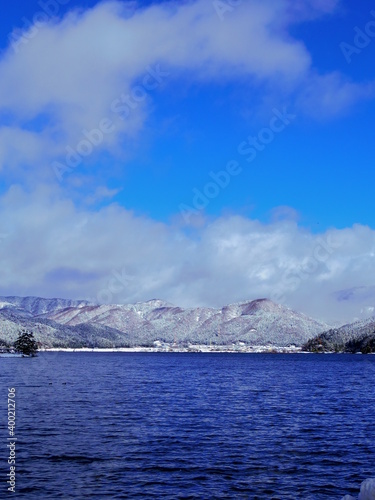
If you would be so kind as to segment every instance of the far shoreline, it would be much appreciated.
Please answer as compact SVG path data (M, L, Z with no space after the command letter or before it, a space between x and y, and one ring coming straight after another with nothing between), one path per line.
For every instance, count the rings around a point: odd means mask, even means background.
M302 347L293 347L247 346L236 347L230 346L219 346L193 345L186 348L177 346L157 347L144 347L140 346L134 347L107 348L95 347L91 348L87 347L75 348L40 348L37 352L54 352L81 353L85 352L90 353L208 353L255 354L321 354L325 355L334 354L340 354L363 355L364 353L360 352L353 353L349 352L338 352L326 351L314 352L302 350ZM375 354L375 353L365 353L367 354Z
M118 353L146 352L153 353L240 353L254 353L285 354L312 354L311 352L305 351L298 347L291 348L281 347L255 346L238 347L228 346L219 346L193 345L186 348L177 346L159 347L144 347L140 346L134 347L110 348L102 348L98 347L90 348L85 347L81 348L43 348L39 349L39 352L72 352L107 353L113 352Z

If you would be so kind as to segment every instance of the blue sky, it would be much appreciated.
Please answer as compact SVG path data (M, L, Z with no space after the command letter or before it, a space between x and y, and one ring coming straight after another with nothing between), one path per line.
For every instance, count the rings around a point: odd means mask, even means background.
M369 0L359 4L348 0L193 1L155 2L42 1L16 0L0 19L0 186L3 227L0 250L3 259L2 294L86 297L112 296L112 300L122 302L160 298L185 305L218 305L265 295L312 315L335 321L371 314L375 303L372 289L375 218L371 205L374 179L375 9ZM130 281L118 292L107 292L109 276L125 269ZM335 248L325 261L314 258L320 239L335 236ZM337 291L352 289L350 305L337 302ZM236 165L236 175L222 174L231 163ZM73 155L79 163L72 168L67 157ZM293 117L286 124L279 116ZM291 287L290 275L298 276ZM304 267L315 260L308 273Z

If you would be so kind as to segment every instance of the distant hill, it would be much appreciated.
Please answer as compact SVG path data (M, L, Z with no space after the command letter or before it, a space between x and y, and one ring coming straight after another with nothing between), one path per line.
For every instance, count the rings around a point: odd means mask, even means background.
M223 345L239 342L249 345L300 346L312 337L327 329L327 325L266 299L257 300L227 305L220 309L208 308L196 308L184 309L160 300L156 300L128 305L100 305L90 304L86 301L74 301L62 299L46 299L35 297L0 297L0 343L14 342L20 327L28 328L34 332L36 338L43 346L56 347L114 347L151 346L156 341L182 344L193 343Z
M345 325L339 328L331 329L320 334L309 340L303 347L306 350L312 352L355 352L370 353L375 352L375 316L368 319Z
M102 347L125 346L133 346L132 342L128 341L127 336L122 333L111 328L98 325L89 325L83 324L73 327L61 325L50 320L42 318L31 318L16 314L8 310L4 311L0 310L0 345L10 346L17 339L20 328L25 328L33 332L36 339L42 347L70 347L74 348L85 347Z
M49 299L37 297L23 297L13 296L1 297L0 295L0 310L10 310L26 317L31 317L60 310L69 307L74 307L78 308L89 304L89 302L84 300L56 299Z

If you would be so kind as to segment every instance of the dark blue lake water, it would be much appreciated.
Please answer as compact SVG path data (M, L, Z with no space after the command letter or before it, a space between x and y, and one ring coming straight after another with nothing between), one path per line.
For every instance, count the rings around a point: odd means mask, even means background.
M8 450L6 413L8 387L16 387L16 493L9 498L46 499L70 498L189 499L341 499L345 493L358 494L360 482L375 473L375 356L337 355L308 355L160 353L42 353L35 359L0 358L1 410L1 473L0 498L8 497L6 479Z

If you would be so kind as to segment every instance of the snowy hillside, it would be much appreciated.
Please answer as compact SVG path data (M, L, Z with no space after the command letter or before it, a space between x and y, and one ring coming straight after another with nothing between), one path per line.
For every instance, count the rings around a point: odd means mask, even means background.
M84 301L73 301L61 299L45 299L33 297L1 297L1 302L9 304L0 311L0 339L5 340L16 335L19 325L32 329L42 343L55 346L92 345L111 347L142 345L151 345L155 341L183 343L194 343L224 345L237 342L242 342L247 345L272 345L276 346L301 345L309 339L327 329L327 325L265 299L261 299L229 305L219 309L209 308L196 308L184 309L159 300L152 300L148 302L124 305L91 305Z

